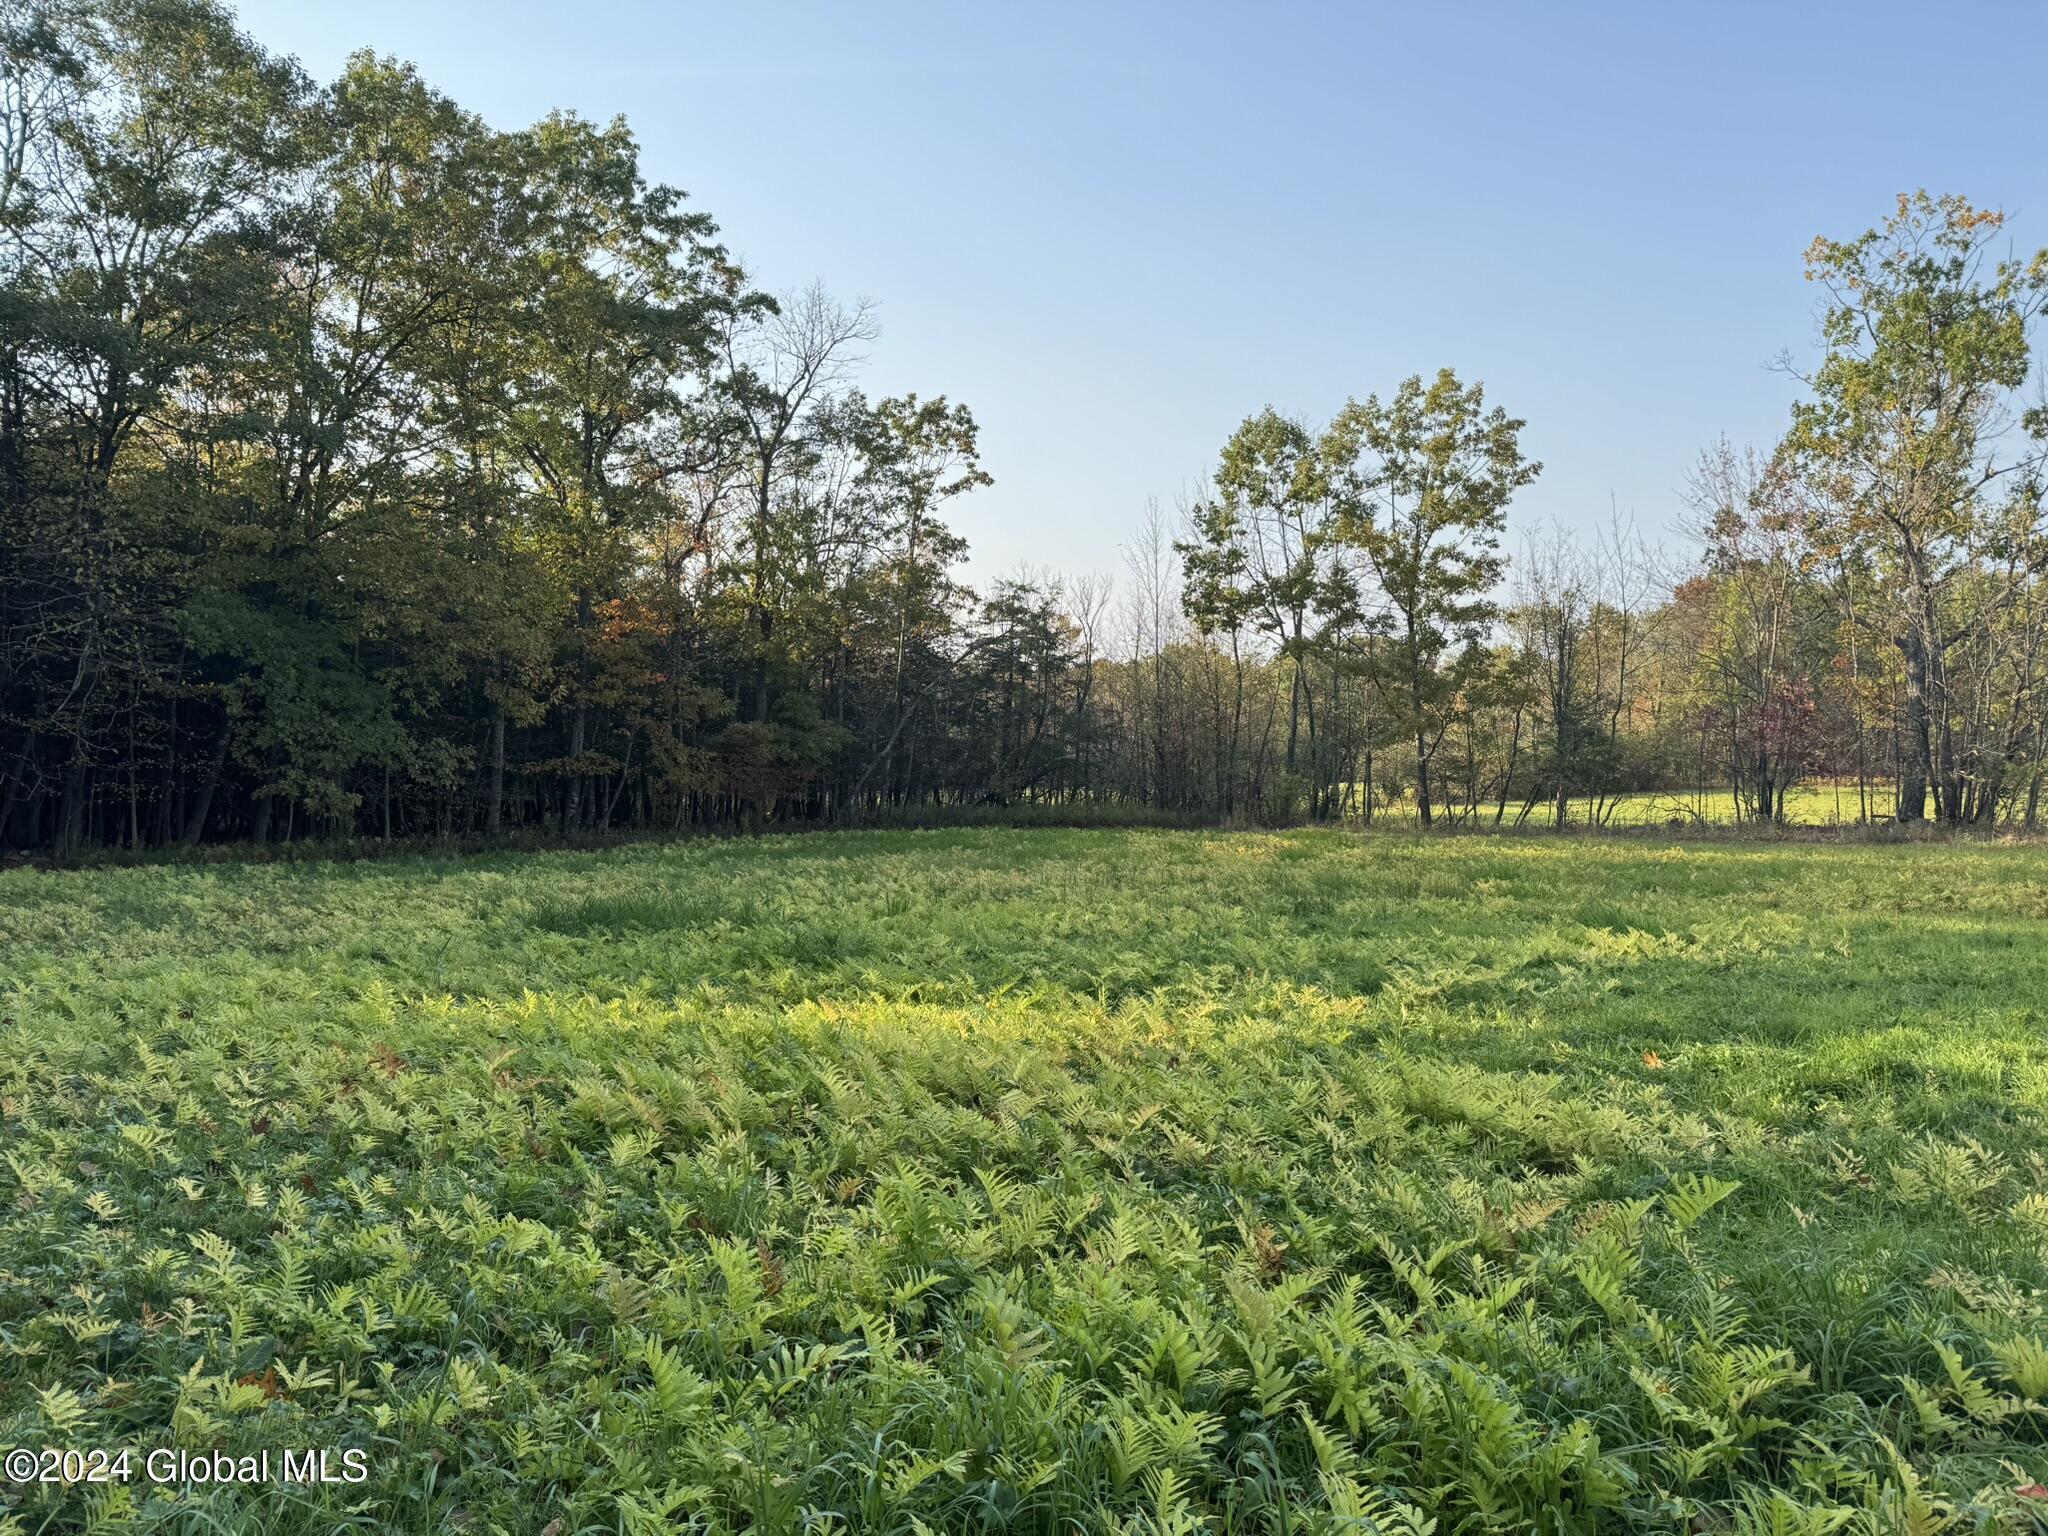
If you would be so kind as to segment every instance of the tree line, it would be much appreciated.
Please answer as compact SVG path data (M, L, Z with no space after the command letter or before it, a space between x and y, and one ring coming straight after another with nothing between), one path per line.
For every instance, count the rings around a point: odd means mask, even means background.
M1745 816L1783 817L1788 789L1818 774L1852 781L1858 817L2035 824L2044 762L2044 409L2028 394L2048 261L1997 255L2001 217L1956 198L1906 197L1878 229L1807 252L1824 297L1822 340L1783 441L1762 452L1716 446L1693 474L1694 548L1677 562L1620 528L1504 549L1510 499L1537 475L1517 420L1451 371L1408 379L1313 424L1262 410L1231 435L1201 493L1142 522L1119 580L1027 573L971 588L950 510L987 483L972 412L941 394L870 398L859 382L875 314L816 289L761 293L678 189L647 180L629 129L559 114L521 131L493 130L397 62L363 53L324 86L250 40L214 0L8 0L0 12L0 848L57 853L202 842L539 834L918 816L1017 804L1259 822L1408 815L1426 824L1601 821L1630 793L1730 788Z

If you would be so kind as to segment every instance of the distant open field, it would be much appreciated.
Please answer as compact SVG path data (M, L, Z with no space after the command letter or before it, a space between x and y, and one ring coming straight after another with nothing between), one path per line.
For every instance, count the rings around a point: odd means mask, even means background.
M131 1449L133 1475L87 1488L16 1488L4 1530L808 1531L1633 1532L2041 1531L2048 1498L2048 848L981 830L827 835L469 860L0 873L0 1446ZM361 1450L367 1482L169 1490L142 1474L152 1447L245 1454Z
M1597 800L1581 796L1571 802L1569 825L1584 826L1594 822L1612 828L1668 827L1678 830L1697 825L1719 827L1734 826L1742 819L1734 792L1725 786L1694 789L1629 791ZM1783 820L1793 826L1824 827L1855 825L1860 821L1889 819L1895 810L1893 786L1887 783L1865 785L1861 803L1855 780L1798 784L1787 791ZM1508 804L1500 825L1547 828L1555 824L1555 804L1545 802L1531 807L1524 818L1520 801ZM1415 805L1411 797L1377 809L1374 818L1398 822L1415 820ZM1479 826L1493 827L1498 806L1490 803L1481 807L1475 819Z

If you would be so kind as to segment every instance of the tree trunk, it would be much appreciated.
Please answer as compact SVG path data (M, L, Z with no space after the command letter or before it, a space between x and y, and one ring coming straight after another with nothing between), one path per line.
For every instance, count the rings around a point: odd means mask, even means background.
M1432 803L1429 770L1429 759L1424 734L1419 730L1415 738L1417 771L1416 791L1420 824L1425 829L1432 825Z
M228 753L232 728L231 723L224 723L222 730L184 827L182 841L188 845L196 845L203 836L213 800Z
M55 841L55 850L59 857L67 857L77 851L85 840L87 829L86 811L88 798L87 779L83 764L75 755L67 771Z
M1927 694L1926 650L1921 635L1911 630L1897 639L1904 661L1906 692L1906 740L1900 756L1898 818L1902 822L1916 822L1925 819L1925 804L1932 764Z
M1518 756L1519 742L1523 721L1523 709L1517 706L1513 719L1513 725L1506 764L1501 777L1494 825L1497 829L1502 825Z
M567 793L562 830L566 834L579 826L583 797L583 777L580 771L572 771L568 778ZM584 751L587 723L587 706L579 702L573 715L570 748L570 759L579 759Z
M1297 749L1302 687L1302 671L1299 651L1301 622L1297 616L1295 627L1296 651L1291 682L1289 723L1285 759L1285 769L1290 776L1296 772L1297 762Z
M493 720L491 738L491 758L487 816L487 833L495 838L500 832L502 817L506 737L506 720L502 705L496 712Z

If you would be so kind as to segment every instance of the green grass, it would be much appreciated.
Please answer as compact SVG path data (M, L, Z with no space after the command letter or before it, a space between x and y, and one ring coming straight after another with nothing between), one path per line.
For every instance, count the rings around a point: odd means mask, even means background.
M7 1531L1191 1531L2040 1531L2048 1470L2047 849L974 829L811 836L581 854L0 875L0 1445L365 1450L369 1483L246 1490L127 1485L19 1491Z
M1733 790L1722 786L1693 789L1626 791L1597 802L1585 797L1574 798L1569 811L1569 825L1584 828L1597 818L1602 827L1633 829L1663 827L1678 833L1690 827L1735 827L1743 822ZM1895 807L1894 790L1887 782L1866 785L1860 803L1857 782L1852 779L1805 782L1786 790L1783 823L1799 827L1836 827L1889 819ZM1555 803L1536 804L1523 819L1519 800L1506 806L1502 824L1509 827L1549 828L1555 824ZM1412 822L1417 816L1412 798L1376 809L1375 821ZM1484 804L1475 819L1481 827L1493 827L1497 805Z

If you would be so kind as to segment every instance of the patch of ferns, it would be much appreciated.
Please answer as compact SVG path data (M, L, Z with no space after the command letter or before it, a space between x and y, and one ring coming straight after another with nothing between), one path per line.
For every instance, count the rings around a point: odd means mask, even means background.
M1156 948L1104 962L1104 977L1172 976L1137 992L1057 974L902 981L881 927L833 938L850 881L896 894L878 923L899 923L945 881L910 839L845 839L800 903L737 853L629 851L618 864L532 860L535 890L571 871L529 929L591 968L583 985L433 991L315 956L282 971L140 964L101 980L57 949L7 983L0 1077L0 1444L365 1448L375 1474L362 1488L26 1490L0 1531L395 1527L476 1531L1156 1532L2039 1531L2048 1436L2048 1165L2029 1148L2041 1063L1997 1103L1957 1096L1931 1118L1876 1072L1853 1105L1810 1087L1793 1060L1764 1086L1701 1045L1617 1023L1616 985L1656 967L1751 966L1764 1007L1773 961L1746 937L1717 948L1712 908L1666 912L1663 939L1588 924L1569 964L1551 958L1571 931L1529 913L1492 962L1462 937L1379 956L1382 983L1347 991L1340 960L1276 974ZM743 909L815 925L812 965L707 974L686 990L648 986L634 961L699 914L658 887L683 861L715 857L751 880ZM1109 921L1141 899L1117 889L1166 839L1064 834L986 892L1015 917L1018 891ZM1381 851L1309 836L1270 875L1296 894L1283 926L1339 899L1368 912ZM1190 861L1171 902L1255 908L1261 859L1248 855L1233 889ZM604 915L652 914L610 958L595 934ZM465 920L508 943L501 894ZM1479 875L1418 862L1408 887ZM999 854L1030 834L978 833L965 844ZM963 953L989 940L957 912Z

